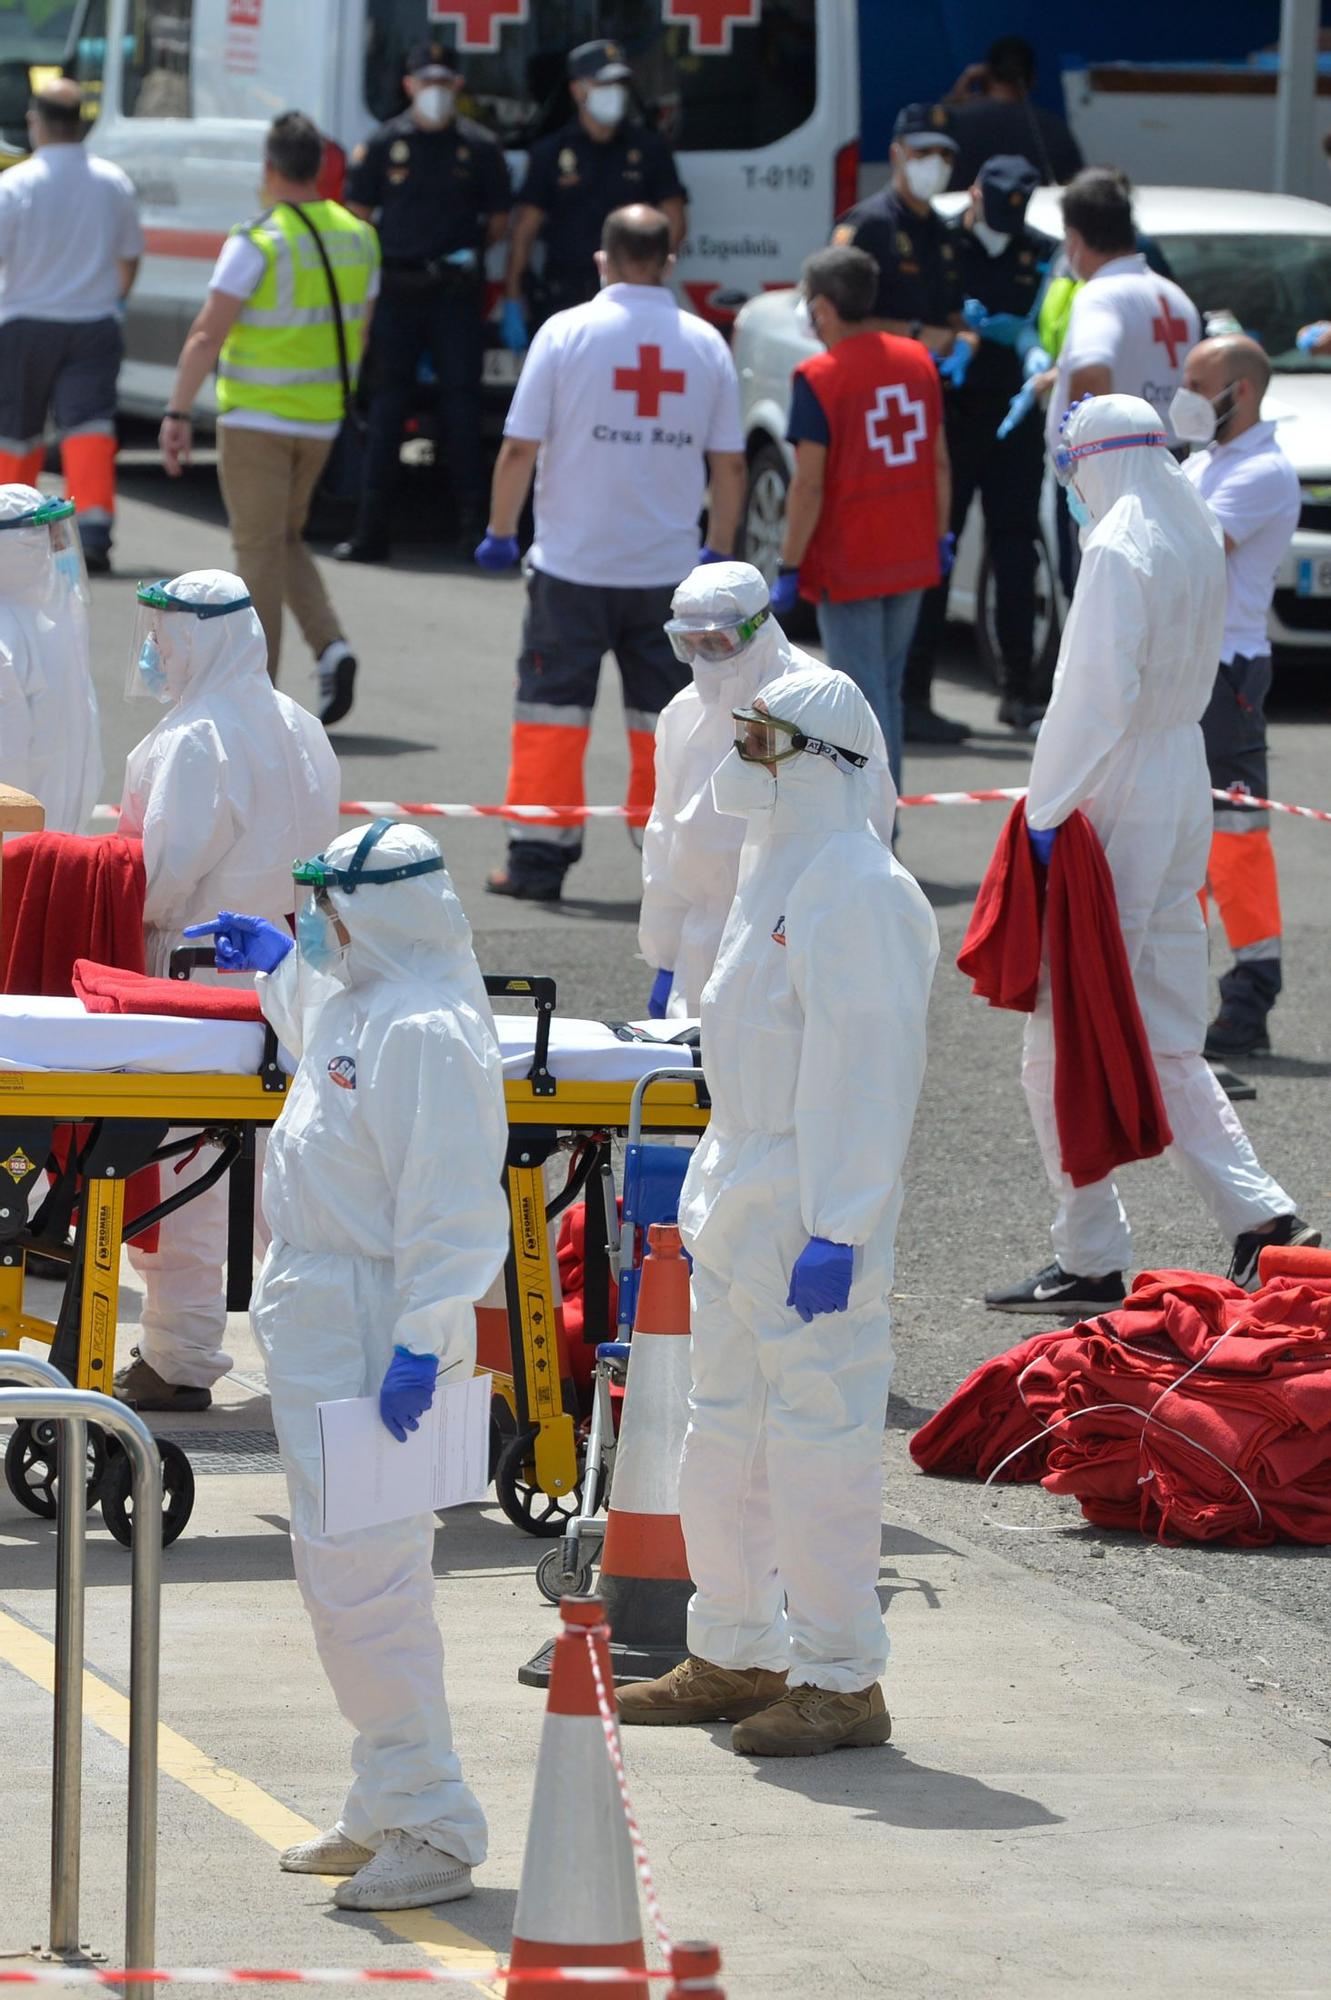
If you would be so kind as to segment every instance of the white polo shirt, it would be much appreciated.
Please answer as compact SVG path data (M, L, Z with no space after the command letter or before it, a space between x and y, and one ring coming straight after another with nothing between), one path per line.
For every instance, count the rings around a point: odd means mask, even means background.
M0 175L0 323L26 317L67 323L92 322L114 315L121 299L116 260L135 260L142 255L143 242L134 187L119 167L86 151L81 142L45 144L34 155Z
M1271 652L1268 622L1278 571L1299 521L1302 497L1297 473L1275 438L1274 422L1258 422L1231 442L1222 442L1191 454L1183 469L1212 508L1227 538L1236 545L1226 553L1227 599L1221 661L1229 664L1235 657L1262 658Z
M1107 366L1111 372L1113 393L1141 396L1155 408L1171 437L1168 408L1182 380L1186 356L1201 336L1198 310L1178 285L1150 270L1144 256L1132 253L1104 264L1075 296L1047 413L1046 436L1051 450L1057 447L1060 425L1069 403L1068 385L1073 374L1085 366Z
M505 436L539 442L535 492L535 536L529 555L534 568L567 582L600 586L673 587L695 566L707 477L706 452L743 452L738 382L728 348L716 329L683 310L665 286L613 284L588 303L556 314L537 330L505 421Z

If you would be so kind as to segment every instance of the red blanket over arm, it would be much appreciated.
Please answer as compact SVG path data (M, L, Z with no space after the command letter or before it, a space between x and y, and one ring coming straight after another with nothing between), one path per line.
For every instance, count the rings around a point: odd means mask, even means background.
M3 910L0 916L0 954L4 993L69 997L74 960L90 957L141 974L145 968L143 920L145 877L141 842L119 835L88 837L44 832L16 837L5 844L3 862Z

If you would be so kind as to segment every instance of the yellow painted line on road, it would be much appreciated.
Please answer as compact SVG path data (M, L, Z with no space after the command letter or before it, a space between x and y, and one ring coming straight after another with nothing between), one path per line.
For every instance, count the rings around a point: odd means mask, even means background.
M221 1765L169 1727L159 1724L159 1769L277 1852L321 1830L245 1777ZM487 1971L497 1956L490 1947L425 1909L411 1911L370 1913L378 1925L450 1969ZM0 1609L0 1659L48 1693L54 1693L55 1651L49 1639ZM84 1718L120 1745L128 1748L130 1707L126 1696L85 1668L83 1679ZM499 1993L499 1987L477 1980L482 1990Z

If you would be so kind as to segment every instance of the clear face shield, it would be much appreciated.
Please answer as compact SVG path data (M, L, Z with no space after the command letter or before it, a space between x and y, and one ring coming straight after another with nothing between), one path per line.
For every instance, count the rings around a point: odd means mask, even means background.
M744 651L770 616L770 608L765 608L745 620L723 626L674 617L665 624L664 630L676 659L691 667L697 662L714 667L721 667Z
M136 596L136 617L130 648L125 691L127 699L150 698L164 705L174 700L175 692L170 685L164 661L170 647L170 623L187 615L202 622L249 608L252 601L248 594L223 602L199 602L174 596L166 579L154 583L138 585Z
M867 764L867 757L826 740L808 736L796 726L755 707L731 711L737 726L734 750L745 763L778 764L802 753L826 756L834 762L839 761L853 769L861 769Z
M0 521L0 533L22 535L24 551L31 550L34 568L43 562L52 581L51 593L46 602L54 613L68 608L77 602L86 614L91 599L74 503L68 500L51 498L21 516Z

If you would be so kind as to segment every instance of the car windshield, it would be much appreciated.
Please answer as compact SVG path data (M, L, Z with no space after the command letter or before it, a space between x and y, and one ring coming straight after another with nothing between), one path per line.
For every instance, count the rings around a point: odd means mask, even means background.
M633 85L642 117L680 150L750 150L774 143L810 118L816 101L814 0L768 0L745 21L734 8L720 47L700 53L688 26L666 24L661 0L529 0L529 4L492 7L491 46L458 47L458 64L464 75L463 109L490 127L505 146L522 149L572 116L565 80L565 58L572 47L597 37L618 39L633 70ZM400 82L406 51L428 31L426 0L369 0L366 10L365 98L376 119L392 117L406 105ZM700 16L698 7L680 7L680 21ZM451 27L436 32L454 46L458 38ZM475 0L476 19L486 12L484 0Z
M0 0L0 131L10 144L26 149L24 119L31 91L43 70L62 68L77 8L73 0Z
M1331 316L1331 235L1276 234L1267 236L1228 234L1193 236L1161 234L1158 239L1176 279L1204 315L1230 311L1245 331L1262 343L1276 372L1326 372L1331 370L1331 357L1312 356L1299 351L1294 343L1299 327Z

